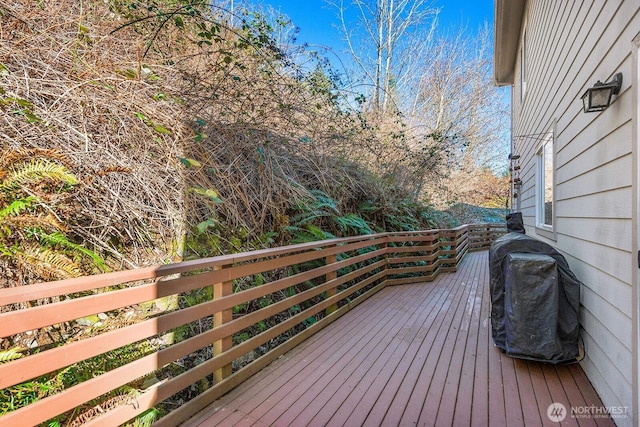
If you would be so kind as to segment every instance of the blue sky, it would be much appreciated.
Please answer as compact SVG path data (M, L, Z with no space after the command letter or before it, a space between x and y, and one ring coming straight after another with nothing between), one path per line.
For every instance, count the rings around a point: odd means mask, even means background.
M288 16L300 30L297 42L321 45L336 49L340 48L340 35L334 27L338 22L336 15L337 11L323 0L253 0L254 4L270 5L275 9ZM493 27L493 10L494 0L436 0L435 6L441 8L438 29L444 32L452 32L461 27L465 27L470 31L474 32L486 21Z

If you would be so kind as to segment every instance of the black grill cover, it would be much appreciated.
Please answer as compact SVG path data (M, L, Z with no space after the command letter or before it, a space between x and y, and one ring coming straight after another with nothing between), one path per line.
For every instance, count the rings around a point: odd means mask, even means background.
M578 314L581 283L571 271L564 257L550 245L520 233L511 232L495 240L489 251L492 337L495 345L503 349L510 356L554 363L561 363L575 361L579 354L579 331Z
M516 212L512 213L506 215L507 232L516 232L526 234L523 221L522 212Z

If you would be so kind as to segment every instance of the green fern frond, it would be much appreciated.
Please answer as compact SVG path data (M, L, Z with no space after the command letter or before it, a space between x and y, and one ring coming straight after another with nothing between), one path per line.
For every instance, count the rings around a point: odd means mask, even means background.
M140 415L133 421L132 427L149 427L156 421L160 418L160 413L156 408L151 408Z
M310 225L309 225L305 228L307 228L308 232L318 239L318 240L333 239L337 237L331 233L327 232L316 226Z
M92 259L95 264L101 269L106 271L106 268L104 260L94 252L82 246L72 242L62 233L56 232L49 234L36 231L36 233L40 240L47 246L58 246L66 249L70 249L72 252L80 254Z
M310 212L304 212L290 217L290 223L296 226L303 226L317 219L324 217L329 217L330 215L329 213L321 211L314 211Z
M0 219L4 219L8 216L16 216L20 214L20 213L29 209L34 201L37 200L34 196L30 196L22 199L16 199L12 201L9 205L0 211Z
M308 199L304 202L298 205L296 209L299 213L290 217L290 223L295 226L301 227L310 223L317 219L325 217L329 217L340 214L337 201L329 196L324 192L320 190L311 190L310 192L314 199Z
M284 227L284 230L291 234L292 238L292 243L296 244L299 243L305 243L315 241L335 238L336 236L328 232L327 232L316 226L308 224L305 228L294 226L290 226Z
M11 165L28 161L29 159L40 158L54 159L63 164L69 167L73 166L70 160L65 154L58 150L52 149L33 148L29 149L12 149L4 151L0 157L0 169L6 169Z
M332 198L324 192L320 190L311 190L310 192L315 198L315 202L313 205L313 210L329 209L331 211L336 214L340 214L338 207L338 201Z
M45 230L54 230L65 231L66 227L61 223L52 215L37 215L23 214L16 216L10 216L5 218L1 218L3 221L3 225L8 225L21 230L32 230L36 229Z
M23 357L24 356L21 352L25 350L23 349L18 347L10 349L0 351L0 364L7 363L11 361L16 360Z
M0 185L0 189L7 190L13 190L27 183L31 183L38 182L44 179L49 179L64 182L71 185L77 184L78 180L65 166L58 163L47 160L37 159L16 167L15 164Z
M36 247L30 247L16 253L16 257L21 261L31 266L35 272L46 279L59 279L79 277L82 273L80 267L73 261L65 255L59 252L56 252L50 249L44 249Z
M338 217L334 217L334 220L338 225L344 232L352 231L358 235L373 234L373 231L365 220L358 216L354 214L347 214L346 216Z
M14 256L14 252L9 248L8 248L1 243L0 244L0 255L3 255L8 257L12 257ZM3 237L1 233L0 236L1 237Z
M358 207L357 211L363 213L371 214L377 212L382 209L381 206L374 204L374 202L370 200L366 200Z

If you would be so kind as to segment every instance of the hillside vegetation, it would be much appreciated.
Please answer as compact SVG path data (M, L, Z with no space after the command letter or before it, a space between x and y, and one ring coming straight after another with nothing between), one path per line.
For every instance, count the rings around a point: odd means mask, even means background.
M447 121L442 113L418 125L400 106L399 92L371 102L366 93L353 92L319 53L286 37L293 27L286 17L261 14L239 8L233 16L223 2L192 0L149 0L59 1L0 0L0 272L0 288L275 246L350 235L455 226L465 222L500 221L508 194L508 181L477 160L489 141L479 125L479 103L452 105L453 95L439 94L438 87L469 81L463 62L455 63L464 76L435 72L452 69L445 55L435 60L415 104L431 105L437 97L444 103L437 109L456 111ZM152 352L169 340L181 341L198 328L210 328L211 318L135 345L125 347L0 392L0 415L11 411ZM153 306L132 306L130 311L106 313L0 340L0 363L140 320L180 305L190 306L212 298L210 294L189 293ZM97 415L87 406L53 420L50 425L76 425ZM99 401L104 409L124 396L116 393ZM234 336L239 343L260 330ZM252 283L235 283L239 286L258 286L268 277ZM168 370L151 379L179 374ZM15 310L18 306L1 306L0 312ZM189 363L200 363L198 354Z
M387 230L422 229L439 225L427 194L416 192L430 176L418 173L410 136L399 112L382 116L367 109L363 96L351 108L322 59L307 51L308 62L299 66L300 50L288 51L276 44L273 34L290 23L279 18L270 24L264 16L246 11L230 26L225 11L198 1L72 1L42 2L26 1L0 2L0 150L0 215L6 223L0 236L3 270L15 272L0 279L3 286L164 262L334 236ZM435 141L424 144L435 172L447 156ZM43 263L55 267L55 273L45 273ZM499 197L490 196L492 204L503 204Z
M0 198L0 262L5 273L0 278L3 287L266 247L348 235L446 226L483 219L465 206L505 207L506 178L498 178L485 166L468 161L480 152L471 129L456 129L453 123L478 122L476 107L443 105L434 122L447 123L442 111L452 109L449 127L424 135L409 126L411 119L396 108L377 109L363 94L349 93L325 59L308 47L282 43L282 35L292 28L285 16L269 17L243 9L232 16L221 4L196 0L24 2L0 2ZM434 81L455 79L433 65ZM449 70L453 65L440 56L444 69ZM465 109L472 112L470 119L460 115ZM439 85L427 86L436 94ZM427 91L424 102L432 102Z

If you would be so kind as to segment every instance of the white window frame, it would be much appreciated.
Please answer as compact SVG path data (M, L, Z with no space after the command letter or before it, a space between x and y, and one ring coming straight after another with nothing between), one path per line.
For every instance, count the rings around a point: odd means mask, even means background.
M536 152L536 198L535 202L536 208L536 226L542 230L553 231L555 220L555 158L554 135L553 131L549 131ZM546 210L547 203L551 203L551 211L548 216Z
M527 50L526 46L527 30L526 20L523 26L523 31L521 40L520 53L520 100L521 104L524 101L527 89L527 75L526 71L527 65Z

